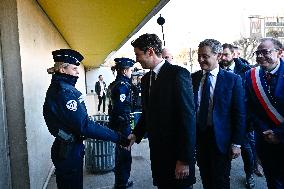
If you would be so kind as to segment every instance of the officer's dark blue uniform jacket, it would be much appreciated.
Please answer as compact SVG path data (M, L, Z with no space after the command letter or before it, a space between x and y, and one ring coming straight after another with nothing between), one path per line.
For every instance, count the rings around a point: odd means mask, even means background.
M78 77L57 73L53 75L51 83L47 92L45 102L43 108L43 113L46 123L51 134L56 137L53 145L51 154L53 162L56 168L56 174L65 174L72 169L75 170L81 171L82 161L84 154L84 146L82 142L82 136L85 137L107 140L118 142L119 138L118 134L107 128L101 127L89 118L87 112L82 94L75 88L75 84L77 81ZM60 130L69 135L72 134L75 140L69 145L70 149L62 149L62 137L59 136ZM63 158L66 161L62 162ZM64 154L62 155L62 150Z
M120 142L121 138L117 133L105 127L100 126L89 118L85 105L83 96L75 87L78 77L60 73L53 74L52 80L46 95L45 102L43 106L43 113L46 123L51 134L56 137L51 150L51 157L56 169L55 170L57 185L58 188L71 188L78 189L83 188L83 167L84 147L82 137L94 138L104 140L109 140L113 142ZM68 139L72 136L71 140Z
M119 138L117 134L110 130L105 128L100 127L93 121L89 118L87 112L84 101L84 97L82 95L75 87L78 77L73 76L65 74L57 74L59 73L53 75L52 81L50 86L47 92L45 102L43 108L43 112L45 120L50 132L53 136L57 137L58 129L62 129L69 134L73 134L77 139L81 136L105 140L110 140L114 142L117 142Z
M131 87L130 80L128 77L118 74L115 81L111 85L111 95L110 93L111 101L111 108L109 122L110 120L110 127L114 130L118 131L127 136L131 133L130 120L131 104L132 106L131 97ZM131 152L117 146L116 145L115 152L115 188L126 188L130 175L132 159L131 156Z
M131 91L131 87L130 80L128 77L121 75L117 75L116 79L111 85L111 103L112 105L110 115L110 125L112 129L117 130L121 132L126 135L130 134L130 114L132 110ZM129 127L129 129L126 128Z

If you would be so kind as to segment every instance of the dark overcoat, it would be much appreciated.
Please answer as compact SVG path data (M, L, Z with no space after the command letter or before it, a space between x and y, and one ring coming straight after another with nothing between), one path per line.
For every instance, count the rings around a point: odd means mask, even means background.
M134 130L138 142L138 144L146 132L149 140L150 154L152 174L154 185L164 185L168 183L175 183L175 172L176 162L179 160L188 163L190 166L190 176L182 180L182 184L189 185L195 183L195 167L195 145L196 137L194 105L192 86L190 73L184 68L174 65L172 65L166 61L158 74L156 79L151 88L151 95L149 95L150 73L148 72L142 79L142 114Z

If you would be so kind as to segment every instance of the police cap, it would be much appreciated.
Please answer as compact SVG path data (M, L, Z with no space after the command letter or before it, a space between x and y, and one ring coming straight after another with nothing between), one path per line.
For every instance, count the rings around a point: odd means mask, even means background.
M70 49L60 49L52 52L53 58L55 63L56 62L62 62L77 65L75 66L79 66L81 62L84 58L80 53L74 50Z
M114 60L116 64L116 67L120 68L124 68L131 67L134 65L135 61L131 59L127 58L115 58Z

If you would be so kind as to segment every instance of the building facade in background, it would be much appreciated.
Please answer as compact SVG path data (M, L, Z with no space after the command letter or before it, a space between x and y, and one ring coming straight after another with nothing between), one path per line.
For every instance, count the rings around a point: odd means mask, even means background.
M273 37L279 39L283 44L284 40L284 16L267 16L255 15L251 15L250 17L249 15L250 23L250 37L262 38L263 37Z

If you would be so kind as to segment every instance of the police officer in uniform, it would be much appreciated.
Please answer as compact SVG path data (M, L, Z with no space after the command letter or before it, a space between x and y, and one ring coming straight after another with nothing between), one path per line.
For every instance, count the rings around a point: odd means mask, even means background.
M109 111L110 115L110 126L113 130L118 131L127 136L131 133L130 120L130 114L132 110L132 106L131 93L132 95L131 86L131 76L132 72L131 68L134 64L135 61L128 58L117 58L113 60L117 63L114 67L117 72L116 78L114 82L110 84L110 89L111 107ZM131 155L131 151L125 149L117 145L115 151L115 189L124 189L132 186L134 182L129 180L131 168L132 159Z
M84 149L83 138L87 137L111 141L127 147L129 141L119 133L99 125L88 117L87 111L85 105L83 96L75 87L78 77L79 72L78 67L83 59L83 57L79 52L69 49L61 49L52 52L54 61L55 62L54 67L47 69L48 73L53 74L52 77L51 83L48 89L43 107L43 113L45 121L50 132L55 137L56 137L51 149L51 157L56 169L55 170L57 186L60 189L83 189L83 165Z

